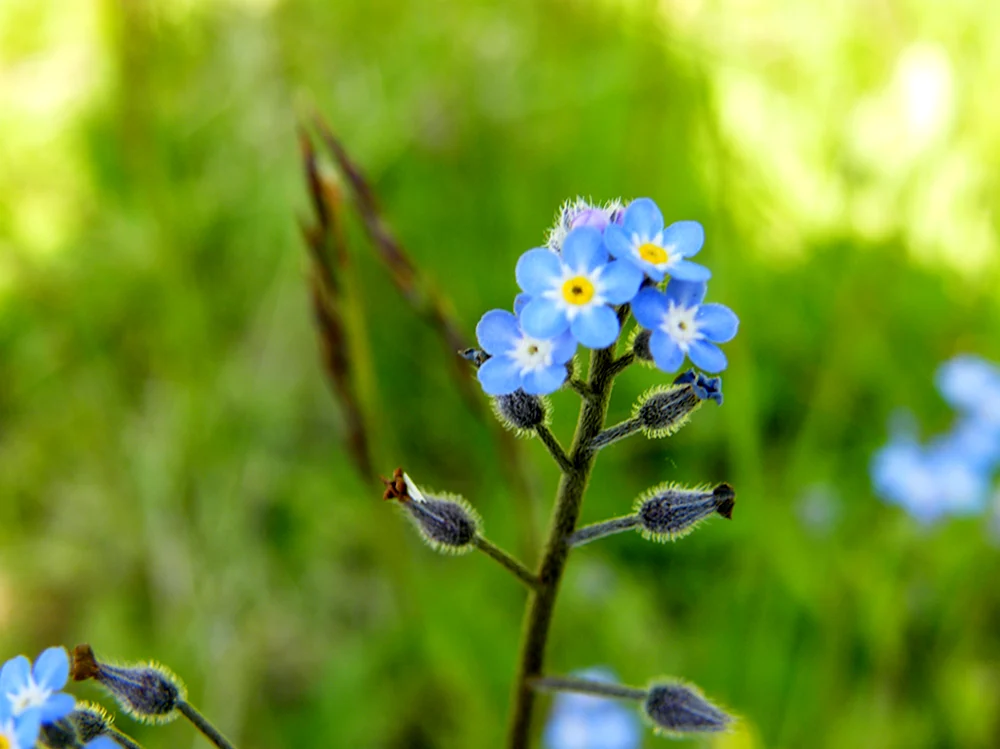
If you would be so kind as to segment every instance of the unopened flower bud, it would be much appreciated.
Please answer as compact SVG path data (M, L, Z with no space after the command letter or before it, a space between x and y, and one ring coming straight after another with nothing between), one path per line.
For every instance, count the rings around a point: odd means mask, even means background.
M80 645L73 651L72 677L77 680L92 678L102 685L117 701L122 709L137 720L154 723L168 722L178 717L177 706L186 698L186 690L180 679L164 666L152 662L133 665L113 665L98 661L89 645Z
M703 402L693 386L686 384L668 386L658 386L648 391L640 399L634 411L634 417L639 420L643 431L651 438L660 438L674 433L687 423L691 415Z
M704 519L716 513L730 520L735 502L735 492L729 484L721 484L711 490L685 488L671 483L665 483L652 488L640 497L636 505L636 512L644 535L648 538L660 541L675 540L689 533Z
M722 405L723 401L721 377L717 376L713 377L708 377L704 374L690 369L676 377L673 384L690 384L698 395L703 400L714 400L718 405Z
M613 200L601 205L594 204L582 197L567 201L560 207L555 224L548 233L545 246L556 252L561 252L563 240L572 229L582 226L589 226L601 231L610 223L620 223L623 216L622 200Z
M548 410L546 401L539 396L526 394L523 390L519 389L513 393L499 396L493 399L494 410L499 420L506 426L518 433L529 432L545 422Z
M464 499L456 495L440 493L426 496L401 469L397 469L391 481L384 480L387 487L384 497L396 501L406 512L427 543L438 552L461 554L474 550L474 542L479 532L480 520L478 515Z
M644 707L645 713L658 729L669 734L684 735L695 733L718 732L727 730L735 719L708 701L697 688L678 682L657 684L650 688Z
M631 349L636 358L641 362L653 364L654 359L650 349L650 342L652 331L637 326L632 336L631 345Z
M94 703L80 702L70 714L67 719L72 723L78 735L83 743L87 743L111 730L113 719L102 706Z
M40 745L48 749L76 749L82 746L80 739L72 723L66 717L58 720L42 725L39 740Z

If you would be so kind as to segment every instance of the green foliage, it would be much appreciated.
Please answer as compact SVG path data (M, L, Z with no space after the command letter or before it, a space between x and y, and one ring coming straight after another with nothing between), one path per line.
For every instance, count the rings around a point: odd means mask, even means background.
M601 456L583 523L625 513L637 491L661 480L731 482L740 494L733 520L664 548L626 536L575 550L550 642L554 671L608 663L630 684L656 672L683 674L745 718L741 733L716 740L717 747L993 747L1000 732L999 546L983 517L923 529L871 496L866 466L893 410L906 404L934 429L949 419L930 382L936 364L962 350L1000 360L996 203L1000 113L996 95L1000 9L909 0L883 7L833 5L841 11L770 0L751 18L743 3L378 2L268 1L72 3L6 0L0 6L0 654L84 641L129 661L155 657L174 666L205 713L243 747L499 747L513 675L523 591L488 559L432 556L379 500L382 488L357 477L342 446L344 427L319 365L296 219L309 211L295 141L296 120L314 103L367 172L402 242L453 303L469 334L484 309L511 306L513 260L541 241L555 209L567 196L654 196L669 218L704 223L715 298L740 314L721 408L703 409L671 443L631 441ZM532 497L518 496L490 429L458 396L437 338L393 290L357 225L350 228L359 364L378 464L387 474L397 465L470 498L498 543L523 550L546 517L556 476L541 445L525 444ZM656 375L636 366L620 378L608 423L619 422ZM554 395L552 431L570 434L576 394ZM176 745L183 729L128 728L150 748Z

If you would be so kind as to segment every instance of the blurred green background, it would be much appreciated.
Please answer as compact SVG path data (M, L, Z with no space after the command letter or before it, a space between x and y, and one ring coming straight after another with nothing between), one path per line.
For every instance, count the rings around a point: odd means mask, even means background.
M963 350L999 360L1000 4L901 0L804 4L787 0L538 1L258 0L0 0L0 656L88 640L105 657L162 660L187 679L192 699L243 747L492 747L501 746L525 595L484 556L436 557L380 499L381 487L358 477L344 449L344 419L319 366L298 220L309 215L294 127L315 104L368 174L401 241L451 303L470 336L483 310L511 305L516 257L538 243L565 197L653 196L669 219L701 220L709 240L699 259L715 271L709 294L741 315L721 408L707 407L669 443L634 440L602 454L583 514L588 523L624 511L640 491L661 480L732 481L740 494L733 522L714 521L681 543L660 547L626 535L575 552L558 606L549 655L553 671L605 664L634 684L660 673L685 677L744 718L738 731L706 747L1000 747L1000 537L989 515L924 528L872 496L866 467L894 409L908 405L931 432L952 419L931 383L937 363ZM379 470L403 465L419 482L465 494L480 511L492 539L522 552L544 528L557 474L540 445L519 442L530 496L516 496L510 461L499 459L495 431L458 396L440 341L399 297L356 221L351 228L358 361ZM636 367L618 381L610 417L623 418L638 394L664 377ZM119 724L151 749L199 742L188 727L140 728L123 717ZM569 391L555 396L555 432L568 441L579 399Z

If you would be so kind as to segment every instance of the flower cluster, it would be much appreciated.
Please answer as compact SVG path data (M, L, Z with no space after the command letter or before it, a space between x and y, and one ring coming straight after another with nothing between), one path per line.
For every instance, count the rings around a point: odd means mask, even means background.
M568 366L579 344L589 349L603 349L616 344L626 320L629 304L638 324L650 333L644 344L649 357L661 370L673 373L687 360L708 373L724 371L728 360L717 344L731 340L737 332L738 318L727 306L704 302L710 270L691 261L704 244L704 231L697 221L678 221L666 227L661 211L650 198L633 199L624 209L618 200L599 208L579 199L563 207L545 246L529 250L516 262L515 277L523 293L516 298L513 313L499 309L486 312L475 329L479 343L486 355L477 375L486 393L497 397L521 390L530 395L544 395L559 389L570 375Z
M968 515L980 512L987 503L994 474L1000 463L1000 368L978 357L963 354L947 362L938 369L936 383L945 400L959 412L950 431L922 445L911 427L897 429L887 445L876 453L871 466L872 481L876 492L890 503L900 505L921 522L930 523L945 515Z

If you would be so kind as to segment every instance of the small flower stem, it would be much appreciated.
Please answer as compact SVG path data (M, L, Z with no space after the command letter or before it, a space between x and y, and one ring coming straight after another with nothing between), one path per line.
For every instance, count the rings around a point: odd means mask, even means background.
M181 700L177 704L177 709L213 744L220 749L235 749L233 745L198 711L186 701Z
M125 749L143 749L141 745L136 742L132 738L113 727L112 727L105 733L117 744Z
M623 371L633 363L635 359L635 355L633 352L629 352L616 359L611 365L611 369L610 373L612 377L616 376Z
M619 699L636 700L645 700L649 693L645 690L613 683L601 682L569 676L545 676L531 679L530 684L533 689L540 691L566 691Z
M545 547L538 568L539 587L529 598L524 619L514 697L510 718L507 743L508 749L529 749L536 694L530 682L542 674L555 603L570 548L567 538L574 532L596 453L590 447L592 440L603 429L613 384L609 370L613 360L614 351L610 348L592 351L588 384L592 397L583 400L569 457L570 469L561 476Z
M607 536L633 529L641 523L638 515L632 515L619 517L582 527L569 536L568 542L571 546L576 547Z
M620 440L632 435L640 430L642 426L641 421L637 418L632 418L604 430L595 436L590 445L590 449L594 450L598 450Z
M523 582L531 589L537 589L540 583L538 577L519 561L481 535L477 535L473 543L480 550L499 563Z
M589 385L584 381L577 378L573 378L568 381L569 386L574 390L582 397L588 399L592 397L592 394Z
M572 463L565 451L551 431L544 424L540 424L535 427L535 431L541 441L546 447L559 466L564 474L572 471L573 467Z

